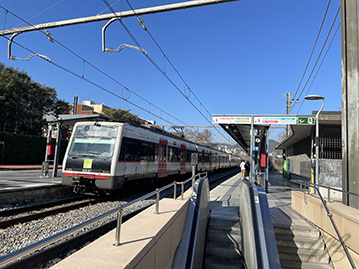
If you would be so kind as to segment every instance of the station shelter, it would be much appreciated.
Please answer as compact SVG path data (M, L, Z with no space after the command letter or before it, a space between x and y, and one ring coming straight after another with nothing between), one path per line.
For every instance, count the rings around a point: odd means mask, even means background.
M284 141L288 141L291 136L293 142L299 139L297 142L306 143L310 153L313 146L307 136L305 130L309 131L308 136L312 138L311 135L315 129L315 118L311 115L213 115L212 122L219 125L245 150L250 157L250 171L249 180L254 183L264 186L267 191L268 187L268 167L269 169L268 152L269 131L270 125L289 125L292 131L292 135ZM306 173L311 175L311 165L308 165ZM281 143L287 151L286 144ZM304 141L298 137L304 137ZM289 148L288 152L293 152ZM299 148L302 144L298 144Z
M342 144L341 111L322 111L319 115L319 177L315 182L318 184L342 189ZM314 165L313 160L315 156L315 125L290 125L291 134L277 145L276 149L282 149L288 165L287 179L311 180L311 169ZM318 111L312 111L313 118Z
M52 177L56 177L58 170L60 146L61 144L61 139L68 137L69 138L72 129L76 122L91 121L117 121L101 114L64 114L56 115L51 112L46 115L46 120L48 124L47 142L46 147L45 160L42 166L42 171L43 175L47 175L49 170L49 163L54 163L54 168L52 172ZM56 139L52 139L54 132Z

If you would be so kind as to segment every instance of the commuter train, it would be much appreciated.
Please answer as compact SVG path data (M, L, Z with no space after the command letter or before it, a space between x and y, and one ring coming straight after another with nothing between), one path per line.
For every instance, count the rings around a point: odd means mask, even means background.
M191 158L192 153L196 153L197 159L196 171L208 171L231 167L239 165L239 158L234 158L230 154L190 142L181 138L158 129L146 125L134 126L126 123L110 122L80 122L75 124L63 162L63 168L62 185L74 186L74 192L78 193L91 192L95 193L100 191L109 192L120 189L125 181L149 178L158 179L172 175L179 175L188 173L192 171Z

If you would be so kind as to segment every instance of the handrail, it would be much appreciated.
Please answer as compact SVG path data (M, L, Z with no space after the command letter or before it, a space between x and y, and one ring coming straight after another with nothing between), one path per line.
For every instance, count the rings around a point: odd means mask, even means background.
M332 214L330 213L325 200L323 198L319 190L318 186L323 187L328 187L328 194L330 191L330 189L334 189L345 193L354 195L359 196L358 194L352 193L338 189L332 188L328 186L325 186L313 183L300 180L298 180L300 183L300 188L302 192L302 185L309 186L307 187L315 188L323 205L335 231L344 251L352 268L356 268L354 263L343 241L338 229L337 228L332 217ZM306 195L306 193L304 190L304 194ZM329 198L328 196L328 200L329 202Z
M175 181L163 187L143 196L121 206L117 208L118 213L117 224L115 240L115 245L118 246L120 245L120 233L122 222L122 220L123 210L129 206L133 204L144 200L152 196L156 195L156 201L155 214L159 214L159 201L160 193L165 190L169 188L174 187L174 199L176 199L176 185L182 185L181 192L181 199L183 200L184 185L192 180L192 188L193 188L195 180L197 177L201 177L201 173L190 178L183 182L177 182Z
M157 196L156 203L155 214L159 214L159 193L173 186L174 186L174 199L176 199L176 186L181 184L181 198L183 201L184 185L192 180L192 184L191 188L193 188L194 184L196 178L201 176L202 173L191 177L185 181L181 182L174 182L143 196L118 207L77 225L54 235L37 242L4 256L0 257L0 267L6 266L10 264L17 259L34 252L45 246L47 246L70 235L95 223L113 214L118 213L117 227L116 234L116 245L120 245L120 229L122 222L122 217L123 209L128 207L134 204L150 197L156 194Z
M181 269L200 268L203 262L204 248L206 233L206 229L210 210L208 201L209 199L209 192L208 173L203 173L195 178L195 182L187 211L181 241L177 249L173 259L172 268Z
M191 226L192 228L189 241L189 246L187 254L186 268L199 268L202 263L203 263L204 247L206 235L206 231L205 227L207 227L209 212L210 211L208 202L209 198L209 190L208 175L206 174L199 178L194 186L191 201L194 206L194 210L193 221Z
M280 268L279 256L275 240L268 203L264 188L259 187L245 179L241 182L240 205L240 215L242 235L242 250L247 268Z
M302 185L309 185L306 183L309 183L313 185L318 187L327 188L328 190L328 202L330 202L330 190L338 191L343 193L359 197L359 194L347 191L340 189L334 188L330 186L322 185L305 181L301 180L295 180L300 183L300 188L302 191ZM307 186L310 187L312 186Z

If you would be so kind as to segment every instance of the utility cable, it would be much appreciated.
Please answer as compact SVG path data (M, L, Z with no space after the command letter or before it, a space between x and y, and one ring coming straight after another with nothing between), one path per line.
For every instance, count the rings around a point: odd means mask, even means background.
M206 117L188 97L184 95L184 94L179 88L161 68L155 62L151 57L143 51L142 52L146 57L171 84L185 97L188 101L202 116L208 123L214 127L213 123ZM108 2L107 0L103 0L103 2L107 5L108 9L112 12L119 22L124 28L131 38L135 43L137 47L142 48L141 44L140 43L133 35L125 25L122 21L121 17L118 16L112 7ZM222 134L222 133L215 129L219 134L229 142L231 143L229 139ZM144 27L145 30L148 29ZM138 17L136 14L135 15Z
M301 99L300 98L309 82L317 65L325 47L331 33L337 18L341 8L339 5L339 7L336 14L331 26L324 43L320 52L315 63L309 76L306 82L306 83L303 88L297 99ZM294 107L296 103L294 103L291 109Z
M59 2L53 5L41 12L36 15L25 21L19 25L13 28L17 28L21 26L26 23L27 23L31 20L46 12L54 7L58 5L64 1L66 0L60 0Z
M89 62L79 55L57 40L53 38L54 42L55 42L68 51L80 59L85 63L86 63L100 73L130 92L142 100L148 103L148 105L153 107L165 113L172 118L179 122L180 122L185 125L189 125L175 117L171 115L162 109L147 100L133 91L128 88L118 81L100 69L91 63ZM2 6L0 4L0 8L1 8L12 15L30 26L34 27L34 26L20 17L18 16L14 13L6 9ZM38 29L40 32L47 36L47 34L43 31ZM125 102L132 103L127 100L127 99L122 97L121 99L127 101ZM155 115L150 112L151 111L144 110L152 115ZM161 117L156 115L158 118L162 119ZM84 74L80 77L84 78ZM13 41L13 43L18 44L18 43ZM6 36L5 38L9 40Z
M336 36L341 24L339 23L330 43L322 60L312 81L311 84L308 89L306 93L307 96L309 92L319 72L326 57ZM301 102L301 104L297 112L298 115L300 110L301 109L304 102Z
M38 57L40 58L62 70L72 75L73 76L78 78L114 96L128 103L137 108L154 116L172 125L176 125L175 124L164 118L150 111L145 109L139 105L136 104L126 99L112 91L98 84L91 80L86 78L81 75L76 73L77 72L72 71L65 67L52 61L47 60L42 57ZM14 43L25 50L33 54L37 55L35 52L15 41L12 42ZM5 36L1 36L4 38L8 40L9 40L9 38ZM185 123L185 125L189 125L187 124Z
M314 44L309 58L305 69L299 84L295 93L293 97L295 99L296 96L302 83L308 68L314 52L317 43L323 26L329 9L331 2L331 0L329 0L324 16L322 20L321 25L319 30Z
M211 115L193 91L189 86L171 61L167 56L163 50L153 36L146 26L145 26L143 21L136 13L134 9L128 0L126 0L127 3L134 13L137 18L138 21L146 32L148 33L150 37L153 41L157 47L171 66L185 85L187 88L194 96L200 104L206 111L209 116L211 116ZM187 100L189 97L185 96Z

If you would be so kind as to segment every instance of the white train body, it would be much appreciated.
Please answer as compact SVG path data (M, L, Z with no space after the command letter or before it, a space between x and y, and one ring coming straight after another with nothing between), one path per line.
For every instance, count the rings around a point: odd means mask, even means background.
M238 166L239 162L238 158L234 159L227 153L198 145L157 129L142 127L136 127L125 123L107 122L82 122L75 124L63 162L63 172L62 181L63 185L76 185L80 193L86 188L95 188L108 191L120 189L125 181L146 178L160 178L175 175L188 173L192 171L191 158L192 153L198 153L198 160L197 171L207 171L234 166Z

